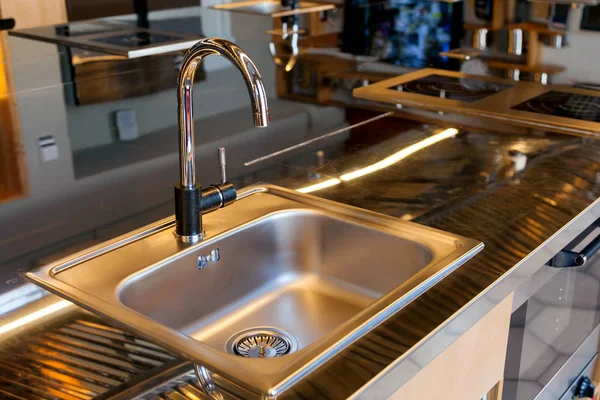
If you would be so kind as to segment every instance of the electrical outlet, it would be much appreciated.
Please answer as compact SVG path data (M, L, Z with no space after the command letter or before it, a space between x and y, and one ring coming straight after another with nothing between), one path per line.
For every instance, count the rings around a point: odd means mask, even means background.
M54 136L50 135L46 135L38 138L39 152L39 157L41 162L48 162L59 158L58 148Z
M114 112L114 124L119 140L124 141L131 141L136 140L139 136L139 134L135 111L131 110L119 110Z

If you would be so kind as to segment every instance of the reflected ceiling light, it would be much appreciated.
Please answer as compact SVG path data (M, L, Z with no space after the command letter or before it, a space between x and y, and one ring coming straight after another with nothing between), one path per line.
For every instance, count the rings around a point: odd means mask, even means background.
M316 184L297 189L296 190L301 193L308 193L319 190L334 186L341 183L341 180L337 178L333 178Z
M0 326L0 335L20 327L65 308L72 304L71 302L65 300L61 300L53 304L29 314L23 317L11 322L4 325Z
M431 136L421 141L407 147L391 155L380 161L363 168L354 171L340 176L341 181L349 181L377 171L388 167L421 150L441 141L454 136L458 133L458 130L454 128L450 128Z
M338 178L332 178L322 182L316 183L314 185L306 186L295 190L301 193L308 193L334 186L347 181L361 177L388 167L419 151L424 149L443 140L456 136L458 129L453 128L449 128L416 143L404 148L376 163L356 170L343 175Z

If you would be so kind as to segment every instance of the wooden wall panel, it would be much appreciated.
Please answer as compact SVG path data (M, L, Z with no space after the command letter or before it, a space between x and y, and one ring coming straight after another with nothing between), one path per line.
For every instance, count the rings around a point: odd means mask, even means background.
M49 25L62 23L67 21L65 0L0 0L0 13L3 18L14 18L16 23L15 29L29 28L31 27Z
M19 197L27 193L27 177L21 132L19 112L11 70L11 59L6 32L0 32L0 202L11 200ZM25 28L66 22L66 10L64 0L0 0L0 18L14 18L16 23L15 28Z
M19 197L25 193L27 185L26 178L25 164L18 111L10 69L8 53L6 33L0 31L0 202L6 201Z

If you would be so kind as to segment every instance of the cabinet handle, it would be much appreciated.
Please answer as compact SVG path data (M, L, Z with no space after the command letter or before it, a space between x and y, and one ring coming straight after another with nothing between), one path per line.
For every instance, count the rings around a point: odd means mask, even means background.
M594 395L595 387L589 377L585 376L582 376L579 381L573 398L576 396L579 398L592 398Z
M556 254L547 264L549 266L559 268L579 267L585 265L588 261L600 248L600 235L593 240L580 252L576 252L568 250L563 250Z

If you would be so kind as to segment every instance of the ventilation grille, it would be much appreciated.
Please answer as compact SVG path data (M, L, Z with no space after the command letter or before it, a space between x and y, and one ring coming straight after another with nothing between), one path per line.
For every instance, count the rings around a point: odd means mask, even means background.
M68 320L53 327L19 340L19 344L13 349L9 348L0 352L0 398L33 400L48 399L72 400L109 398L111 394L124 390L130 382L136 382L145 377L157 374L163 367L177 358L161 348L121 330L107 325L92 317L78 314L77 318Z
M174 389L169 390L165 393L161 395L154 398L154 399L159 400L211 400L200 388L197 383L193 382L196 378L192 377L189 382L182 385Z
M137 400L210 400L210 398L203 392L198 383L198 381L194 372L190 371L157 387L150 392L138 398Z

